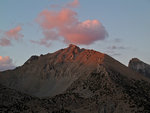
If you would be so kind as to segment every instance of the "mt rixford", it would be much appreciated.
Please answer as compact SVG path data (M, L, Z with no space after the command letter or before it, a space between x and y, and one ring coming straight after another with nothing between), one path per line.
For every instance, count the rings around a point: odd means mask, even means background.
M0 111L9 112L21 112L26 113L30 112L53 113L150 113L150 79L143 76L133 71L111 57L105 54L92 50L82 49L72 44L67 48L59 50L54 53L49 53L45 55L37 56L33 56L28 60L21 66L13 70L4 71L0 73Z

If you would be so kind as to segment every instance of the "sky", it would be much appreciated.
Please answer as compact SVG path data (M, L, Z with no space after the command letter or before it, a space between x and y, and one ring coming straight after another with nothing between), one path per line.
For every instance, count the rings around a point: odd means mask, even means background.
M11 69L17 66L21 66L28 59L33 55L37 55L50 53L54 52L59 49L68 47L67 46L71 43L76 45L82 48L93 49L109 55L127 66L130 59L136 57L140 59L149 64L150 64L150 10L150 0L88 0L90 1L84 0L23 0L1 0L0 3L0 71L2 70Z

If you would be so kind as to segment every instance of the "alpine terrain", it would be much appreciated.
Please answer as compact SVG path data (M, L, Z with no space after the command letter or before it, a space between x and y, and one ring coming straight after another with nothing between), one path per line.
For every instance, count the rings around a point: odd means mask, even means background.
M67 48L59 50L53 53L49 53L45 55L37 56L32 56L21 66L13 70L8 70L0 73L0 112L5 113L150 113L150 79L138 73L133 71L127 67L111 57L105 54L92 50L85 49L81 49L75 45L71 44Z

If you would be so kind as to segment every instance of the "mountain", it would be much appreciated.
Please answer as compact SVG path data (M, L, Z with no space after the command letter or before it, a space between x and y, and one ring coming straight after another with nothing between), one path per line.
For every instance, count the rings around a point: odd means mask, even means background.
M131 59L128 65L129 68L141 74L146 76L146 77L150 78L150 65L145 63L137 58L132 58L134 59Z
M58 113L150 113L150 80L147 78L131 70L127 67L111 57L105 54L92 50L85 49L81 49L75 45L70 44L67 48L59 50L53 53L49 53L45 55L37 56L33 56L28 60L21 66L13 70L4 71L0 73L0 84L10 91L1 90L0 95L9 95L10 99L22 106L27 106L17 108L21 110L18 112L29 113L27 112ZM7 107L11 107L7 105L4 106L5 101L7 104L7 98L1 97L0 101L2 107L0 109L2 111ZM26 101L21 99L25 97L31 98ZM6 109L10 112L12 112L12 109ZM14 103L11 108L15 108ZM19 98L17 97L19 92Z

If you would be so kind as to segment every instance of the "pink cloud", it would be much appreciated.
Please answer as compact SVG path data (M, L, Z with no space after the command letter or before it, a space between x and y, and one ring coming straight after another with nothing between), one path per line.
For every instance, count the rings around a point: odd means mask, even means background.
M7 46L11 45L11 41L4 37L0 39L0 46Z
M61 31L62 36L64 36L66 40L70 43L81 44L85 45L89 45L89 44L93 43L98 40L104 40L107 34L107 33L104 28L102 24L97 20L87 20L83 22L81 22L79 23L74 26L71 26L73 27L66 29L65 27L65 29Z
M10 69L14 69L15 67L15 66L12 61L12 60L9 56L5 56L5 57L0 56L0 71L2 71Z
M3 34L3 36L0 40L0 46L10 46L11 45L11 41L13 40L17 40L17 41L24 37L24 35L19 32L22 30L21 26L18 26L16 27L4 32L2 32Z
M74 0L74 1L67 4L66 7L77 8L75 7L79 6L79 1L78 0Z
M71 9L65 8L63 8L59 11L43 10L38 16L35 21L39 24L43 31L44 38L43 38L39 41L33 41L31 42L35 42L38 44L47 46L47 43L49 43L54 40L58 40L61 39L57 37L61 37L64 42L67 43L71 43L83 45L88 45L93 43L96 41L100 40L104 40L107 36L108 35L107 32L101 22L95 19L93 20L86 20L82 22L79 21L77 17L77 13ZM77 5L78 0L73 0L75 1L71 3ZM50 34L52 33L47 33L48 30L48 32L52 31L56 33ZM53 34L58 34L54 36L53 35ZM46 42L47 41L49 42Z
M14 28L9 30L10 31L6 31L5 34L7 37L8 38L12 38L16 40L18 40L24 36L24 35L20 33L21 29L21 26L18 26Z
M69 9L62 9L62 10L58 12L56 11L43 10L39 15L36 20L44 30L46 29L50 29L63 27L67 25L71 24L77 21L76 17L74 17L78 14L77 13Z

